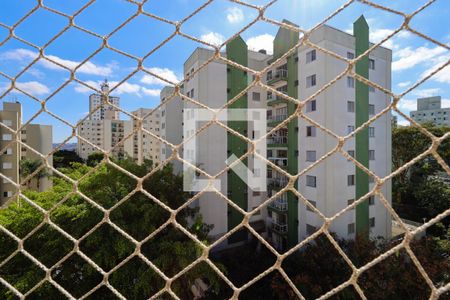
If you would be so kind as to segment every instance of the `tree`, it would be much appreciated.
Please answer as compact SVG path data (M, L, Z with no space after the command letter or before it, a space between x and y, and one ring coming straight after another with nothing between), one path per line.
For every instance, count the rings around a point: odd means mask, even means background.
M104 159L104 154L100 152L94 152L89 155L86 162L88 166L94 167L95 166L99 163Z
M69 168L71 167L71 163L82 163L83 159L77 155L78 154L74 151L68 150L57 150L53 155L53 166L58 169L61 168Z
M32 188L31 183L34 181L36 184L37 191L40 187L40 180L44 178L49 176L49 174L46 169L41 167L43 164L41 160L39 159L34 160L32 159L25 158L20 160L19 167L19 171L21 179L25 179L26 178L32 174L37 170L40 168L41 168L39 171L34 175L32 179L28 180L27 185L28 188Z
M448 195L445 191L446 189L443 183L439 183L433 178L441 172L442 168L438 163L435 158L431 156L427 157L416 163L393 178L393 205L401 217L421 222L423 218L430 218L443 211L448 207ZM417 128L412 126L395 128L392 133L392 149L393 171L399 168L427 150L430 146L432 141ZM446 139L440 145L437 152L447 164L450 164L450 139ZM434 135L438 137L442 136L450 131L450 127L437 127L430 124L425 124L422 126ZM445 197L439 199L440 206L431 209L436 198L441 196ZM439 187L440 193L434 196L431 187Z
M81 192L103 207L110 208L128 195L128 199L111 211L109 218L124 231L135 239L141 241L167 221L170 215L165 209L142 193L128 194L136 188L136 181L113 166L103 164L81 181L79 187ZM79 255L73 254L63 263L57 262L74 248L74 244L57 231L46 224L25 241L24 247L45 265L49 267L57 264L51 277L76 297L80 297L101 281L103 277ZM167 227L142 245L142 253L167 275L172 276L196 259L201 253L201 249L181 231L172 226ZM103 224L80 242L80 249L104 270L109 271L133 253L136 248L133 243L108 224ZM109 282L125 296L130 299L148 298L164 286L162 278L140 258L136 256L112 273ZM52 212L50 219L78 240L103 219L103 213L78 195L73 194L61 205ZM186 201L188 196L182 189L182 178L173 174L170 167L166 167L144 181L143 187L149 193L170 207L178 207ZM0 211L0 223L19 237L23 237L43 220L43 216L31 205L25 202L19 207L15 202ZM0 275L21 291L25 292L43 278L39 269L23 255L18 254L0 269ZM209 292L217 293L220 287L219 280L212 269L206 264L200 264L175 281L173 287L181 298L191 298L190 287L195 280L202 277L211 287ZM45 209L49 209L73 191L72 185L63 178L55 177L53 188L44 192L26 191L28 198ZM205 243L210 226L202 223L201 218L195 210L181 210L176 221ZM130 159L115 162L122 168L138 176L143 176L153 169L151 162L146 162L140 167ZM90 172L92 167L76 163L72 163L70 168L60 169L63 173L74 179L78 179ZM0 261L9 256L17 247L16 243L4 234L0 232ZM48 283L33 292L33 296L39 299L59 299L62 295ZM95 292L94 298L107 299L112 297L108 289L102 288ZM0 298L13 299L12 292L0 288Z

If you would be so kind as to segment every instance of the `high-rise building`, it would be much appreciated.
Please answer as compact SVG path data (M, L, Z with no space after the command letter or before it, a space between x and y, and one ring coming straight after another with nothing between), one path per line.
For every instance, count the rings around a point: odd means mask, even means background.
M438 126L450 126L450 107L446 108L442 108L441 102L442 104L441 96L436 96L432 97L421 98L417 99L417 111L411 111L410 114L411 118L415 121L422 124L425 123L432 123Z
M116 106L116 107L113 106L106 101L106 96L103 94L91 94L89 97L89 113L90 111L89 118L91 120L101 120L105 119L118 120L120 115L120 111L116 108L120 106L120 97L108 96L109 102ZM106 94L109 94L109 85L106 79L101 85L101 91Z
M297 32L281 27L275 37L273 55L248 50L244 41L239 36L227 44L226 52L221 54L230 60L256 70L262 70L272 63L277 62L260 80L279 92L300 100L310 100L302 109L302 114L342 137L350 134L358 127L390 104L390 98L385 93L361 83L350 76L345 76L314 97L315 93L347 69L347 62L305 45L285 58L279 59L300 40ZM336 147L339 141L304 118L299 117L280 127L268 137L266 148L267 159L277 166L267 168L267 175L254 167L255 159L249 156L244 162L255 175L267 176L267 192L252 190L232 171L224 172L218 177L221 187L216 187L232 201L244 210L249 211L286 186L288 179L281 170L293 175L300 173ZM197 48L184 64L185 81L183 89L185 95L213 109L222 108L229 100L234 102L227 108L262 108L267 110L267 131L274 129L296 111L296 104L258 86L253 87L244 94L240 94L254 79L246 72L220 61L211 61L198 72L194 72L215 54L212 50ZM335 153L298 178L295 187L309 202L326 216L332 216L369 192L374 186L373 180L340 153ZM292 192L286 191L250 219L251 226L268 238L277 249L289 248L313 233L322 226L322 220ZM343 150L381 178L391 172L391 113L385 113L372 122L368 127L346 141ZM196 135L196 151L184 150L184 159L192 161L201 169L212 176L220 173L226 166L225 160L234 154L240 158L248 149L247 143L218 125L214 125ZM343 214L330 225L329 230L344 238L354 238L356 234L391 237L391 217L377 197L370 197L363 203ZM368 25L362 16L354 23L354 35L349 34L326 25L320 27L309 37L312 42L345 58L352 59L362 54L369 46ZM226 203L220 195L212 191L204 193L194 205L198 206L205 222L214 225L211 237L220 237L241 222L242 215ZM391 50L382 47L378 47L356 64L355 72L387 89L391 89ZM228 127L250 139L257 135L258 128L252 128L252 122L228 122ZM387 201L391 202L391 184L388 180L381 190ZM196 134L196 131L183 125L183 136L186 140ZM183 100L184 115L190 108L201 108L193 102ZM243 234L227 240L227 244L233 244L246 238ZM205 120L197 120L198 128L205 124ZM166 124L177 117L168 118L166 111Z
M156 138L148 133L149 132L159 137L160 133L160 110L156 109L139 108L138 110L132 112L133 115L142 120L142 128L146 130L147 132L140 130L133 134L134 135L125 141L125 152L139 164L142 164L145 159L152 160L154 164L159 164L161 161L161 142ZM131 124L127 124L125 127L125 136L128 136L134 130L139 127L139 123L136 119L132 119Z
M12 181L16 183L20 183L20 161L25 159L36 160L42 159L35 151L47 156L52 150L52 126L35 124L28 124L19 131L18 136L12 131L16 131L22 127L22 111L20 102L3 102L3 108L0 112L0 118L2 123L10 128L10 130L0 125L0 148L3 152L0 156L0 162L1 174L7 177ZM16 192L14 185L4 178L0 178L0 205L2 205L11 199ZM48 177L43 177L35 180L31 180L27 183L27 187L39 191L43 191L51 187L52 183ZM14 140L19 140L23 143L32 148L33 150L19 144ZM51 167L52 163L52 155L46 159Z

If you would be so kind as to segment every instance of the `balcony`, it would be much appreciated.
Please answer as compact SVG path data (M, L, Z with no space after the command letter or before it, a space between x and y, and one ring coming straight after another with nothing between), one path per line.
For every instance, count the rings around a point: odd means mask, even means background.
M286 147L288 143L287 136L272 136L274 137L267 138L267 141L268 147Z
M273 189L284 188L288 183L288 179L285 177L276 177L274 178L268 178L267 181L269 187Z
M271 95L269 94L267 98L267 104L268 106L272 106L276 104L285 103L287 103L288 100L287 99L277 95ZM282 93L288 95L286 94L288 93L284 92Z
M268 158L268 160L272 162L274 164L280 167L281 168L286 169L288 165L288 159L286 158Z
M269 127L274 127L276 126L283 121L287 119L287 114L282 114L280 115L276 115L268 116L267 118L267 122Z
M278 82L282 81L286 82L287 81L288 73L287 69L280 69L276 70L274 75L271 77L267 78L268 84L271 85L272 85Z
M288 225L286 223L273 220L272 221L272 230L281 234L286 234L288 230Z
M269 204L269 207L273 209L277 210L281 212L286 212L288 209L288 204L287 199L279 198L277 198Z

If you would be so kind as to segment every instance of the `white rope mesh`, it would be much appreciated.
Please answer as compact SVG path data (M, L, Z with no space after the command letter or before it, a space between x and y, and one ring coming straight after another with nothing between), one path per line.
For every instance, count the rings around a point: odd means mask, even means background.
M349 279L322 295L319 299L327 299L352 285L361 298L367 298L357 281L361 274L403 248L431 290L430 299L436 299L450 290L450 283L438 288L434 284L411 248L412 238L450 215L450 207L411 232L388 202L381 190L385 183L427 156L432 155L449 176L450 169L436 150L442 142L450 137L450 133L437 137L406 115L397 107L403 97L450 64L450 60L439 66L427 76L419 80L403 93L397 94L354 73L355 63L402 30L407 31L445 49L450 50L448 45L431 38L410 26L410 21L436 0L430 0L410 15L366 0L350 0L308 31L268 18L266 13L277 0L271 1L262 7L238 0L229 1L255 11L256 17L219 46L213 45L183 32L183 27L191 18L215 1L210 0L195 8L188 16L177 22L146 12L143 5L148 1L126 0L135 6L136 12L108 34L103 36L76 24L77 16L97 1L90 0L72 15L47 7L44 0L38 0L36 5L12 26L0 23L1 27L9 31L8 37L0 42L0 47L13 38L35 49L40 54L18 74L14 78L0 70L0 75L10 80L11 84L1 95L2 100L14 88L39 103L42 108L20 128L13 130L1 122L2 128L10 131L17 138L0 150L5 151L7 147L17 144L38 155L44 163L40 168L25 178L19 185L0 173L1 178L14 185L19 198L39 211L44 217L41 223L23 237L19 237L0 224L0 231L18 243L18 248L0 263L0 268L4 266L18 254L22 254L45 272L45 277L24 294L0 276L0 283L22 300L47 282L68 298L75 299L67 290L52 278L52 271L74 254L78 255L103 276L103 280L79 299L85 299L102 287L106 287L119 298L126 299L109 281L110 275L137 256L165 281L164 287L150 299L156 299L166 293L179 300L173 289L173 282L201 263L206 262L233 291L232 298L237 299L242 292L259 280L273 271L277 270L299 298L305 299L281 266L287 257L320 235L325 235L353 272ZM215 124L246 141L250 146L248 151L238 159L242 160L253 155L288 178L288 184L262 204L248 212L242 209L219 190L214 190L226 203L244 216L242 222L210 245L206 245L176 220L177 214L203 195L205 191L200 192L176 209L171 208L143 188L143 182L167 164L176 160L181 161L212 181L231 169L238 161L228 166L217 174L211 175L180 157L180 150L189 139L178 145L174 145L144 128L141 123L149 115L139 118L109 102L113 107L136 121L138 126L114 147L117 148L139 131L151 136L172 149L171 156L146 175L139 177L126 170L110 159L113 149L107 152L78 134L77 128L92 112L74 125L47 109L47 103L67 85L75 82L101 94L103 92L77 78L77 71L104 48L136 61L136 68L110 89L110 94L137 73L141 71L174 86L174 92L161 103L160 107L176 97L218 114L254 87L259 87L297 105L296 111L260 139L252 140L235 131L216 119L211 120L196 131L196 135ZM357 133L391 110L396 112L427 136L432 143L428 149L387 176L379 177L343 150L343 145ZM405 235L402 242L360 267L356 267L328 230L332 222L370 197L376 195L395 221L404 229ZM307 103L329 88L344 76L352 76L357 80L375 88L393 98L393 102L347 136L341 136L305 115L302 110ZM381 11L397 15L403 18L402 24L385 38L358 57L350 60L315 44L309 38L312 33L354 2L359 2ZM331 217L327 217L310 203L295 187L296 180L335 153L340 153L375 180L375 186L371 191ZM137 181L136 188L110 208L105 208L79 190L80 182L98 170L99 164L78 180L74 180L48 164L48 158L72 138L76 138L104 154L104 162ZM336 140L336 147L296 175L290 174L255 151L256 144L295 118L301 118ZM263 83L261 79L269 70L295 52L302 46L308 46L346 63L348 68L306 99L296 99L286 95ZM249 221L259 210L287 191L294 193L301 203L316 213L323 220L323 226L313 234L284 253L280 253L249 225ZM257 22L264 22L298 32L301 37L300 41L282 56L260 71L240 65L224 57L220 51L229 42ZM244 227L274 254L277 259L272 266L239 288L216 266L209 256L210 250ZM182 84L200 72L213 61L219 61L254 75L254 81L217 111L181 93ZM215 54L180 82L173 82L144 67L143 62L155 52L177 35L213 49ZM195 260L172 277L168 276L141 252L142 245L169 226L173 226L187 236L202 249L202 254ZM171 215L167 221L141 241L137 240L110 219L110 213L136 193L143 193ZM140 15L173 26L173 33L141 58L109 45L109 40L118 31ZM136 246L135 251L110 270L105 271L79 248L80 244L103 224L107 224ZM46 113L73 129L72 133L61 145L48 155L41 154L19 139L19 132L42 113ZM73 195L77 195L104 214L103 219L80 238L75 238L51 220L50 215ZM60 36L72 27L103 41L102 45L73 69L66 66L46 55L46 49ZM46 98L41 99L29 93L17 84L17 79L41 59L46 60L70 72L70 77ZM31 200L23 192L23 182L29 181L44 168L73 185L73 192L62 199L50 209L43 208ZM47 267L24 248L24 241L46 225L56 230L74 244L74 248L51 267ZM40 47L15 34L16 28L36 11L41 9L66 18L69 24Z

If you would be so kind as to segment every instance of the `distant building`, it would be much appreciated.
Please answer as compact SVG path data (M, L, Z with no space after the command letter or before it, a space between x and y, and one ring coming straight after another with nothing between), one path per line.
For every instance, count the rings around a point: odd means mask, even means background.
M89 96L89 113L90 111L89 120L98 120L109 119L118 120L120 115L120 111L115 107L109 104L104 104L104 95L97 94L93 94ZM109 96L109 102L113 104L118 107L120 106L120 97ZM101 88L102 92L109 93L109 86L106 80L101 84Z
M175 96L169 99L169 97L175 92L173 87L166 86L162 90L160 96L162 103L161 110L160 134L163 139L172 144L175 145L181 144L182 140L183 114L183 102L180 96ZM164 143L162 143L160 149L161 153L160 156L162 161L168 159L172 155L172 151L171 147ZM178 174L182 168L182 162L178 160L171 160L174 170L174 172ZM179 151L180 157L182 153L182 148Z
M393 128L397 128L398 124L398 117L393 115L392 114L391 123L391 127Z
M441 96L436 96L432 97L421 98L417 99L417 111L411 111L410 115L413 120L421 124L430 122L438 126L450 126L450 108L442 108L441 103Z
M154 164L159 164L161 161L160 151L161 144L158 139L148 133L149 132L159 137L160 133L160 111L146 108L140 108L137 110L132 112L133 115L143 120L142 121L142 127L146 132L140 130L125 141L125 152L139 164L142 164L145 159L152 160ZM134 118L130 123L125 126L125 136L127 136L138 127L138 121Z
M1 174L7 177L16 183L20 183L20 176L19 172L20 166L20 160L27 159L37 160L41 158L37 153L18 143L11 144L12 141L19 140L36 151L44 155L48 155L52 150L52 126L35 124L29 124L19 131L18 139L15 133L0 125L0 148L4 150L0 157L0 162ZM20 102L3 102L3 108L0 112L0 121L5 125L15 131L22 127L22 111ZM4 178L0 178L0 205L6 203L16 192L14 185ZM47 177L43 177L36 181L30 181L28 187L37 190L42 191L46 190L52 186L51 180ZM53 162L51 155L48 159L48 163L52 166Z

